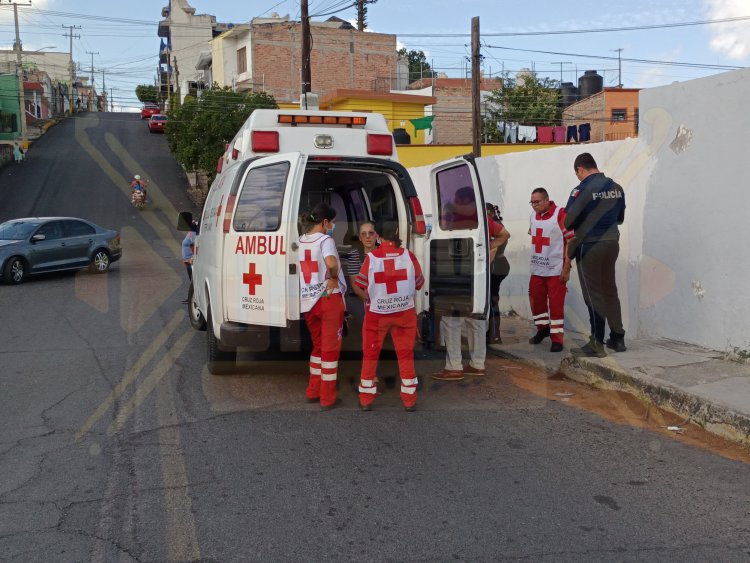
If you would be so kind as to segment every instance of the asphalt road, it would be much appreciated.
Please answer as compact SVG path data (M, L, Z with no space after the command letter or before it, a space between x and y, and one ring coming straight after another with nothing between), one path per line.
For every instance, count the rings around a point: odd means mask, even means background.
M58 124L30 148L28 162L0 169L0 219L36 215L76 215L121 231L125 256L104 276L85 273L47 275L0 289L0 553L2 561L499 561L750 561L750 467L651 432L611 423L595 415L521 390L512 383L515 364L494 358L488 361L488 375L451 384L426 381L416 414L402 411L396 390L385 389L372 412L360 413L349 380L358 370L356 362L345 365L341 384L342 408L325 414L303 401L306 364L294 361L252 362L246 357L239 375L216 378L205 370L205 334L191 330L182 301L188 282L178 254L181 234L174 230L176 210L190 209L185 180L161 136L151 135L136 115L84 114ZM151 205L139 213L129 203L127 182L136 172L150 179ZM417 368L422 377L441 366L439 356L422 354Z

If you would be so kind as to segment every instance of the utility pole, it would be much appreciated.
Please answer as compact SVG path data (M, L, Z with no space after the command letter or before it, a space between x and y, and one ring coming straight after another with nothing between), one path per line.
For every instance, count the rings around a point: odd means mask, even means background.
M301 31L302 35L301 56L301 63L302 77L301 92L303 95L311 91L311 57L310 34L310 24L308 12L308 0L301 0ZM305 100L306 107L306 96L304 96Z
M181 103L181 95L179 79L179 74L177 58L175 55L173 58L174 68L175 86L174 91L177 96L178 103Z
M357 10L357 29L360 31L364 31L366 27L366 22L367 4L374 4L378 0L356 0Z
M357 29L360 31L364 31L365 27L365 15L366 11L365 4L365 0L357 0L356 5L357 3Z
M103 68L102 70L102 111L106 111L107 109L107 105L106 98L107 96L105 78L105 71Z
M472 132L473 155L477 158L481 156L481 133L480 78L480 28L479 17L473 17L471 21L472 59Z
M19 22L18 17L18 1L7 1L14 6L15 34L15 42L14 49L16 52L18 85L20 116L20 123L21 143L24 150L26 149L27 139L26 114L24 79L22 64L22 46L20 38ZM31 6L31 1L19 5Z
M73 38L80 38L80 35L74 34L74 29L81 29L81 27L76 25L68 26L63 25L62 28L69 28L69 33L63 34L64 37L70 37L69 58L69 76L70 80L69 93L69 112L72 116L74 104L74 97L73 93L74 89L74 81L75 65L73 61Z
M86 54L91 54L91 93L89 103L89 107L90 111L93 111L95 106L94 103L94 56L95 54L99 54L99 52L88 52L87 50Z
M623 48L617 48L619 49L615 49L611 50L618 53L618 88L622 88L621 67L621 53L623 50Z
M172 76L171 69L169 54L169 49L167 49L167 73L166 77L167 99L167 105L171 108L171 80Z
M559 64L560 66L560 86L562 86L563 78L563 72L562 65L567 64L572 64L572 63L568 61L566 62L553 62L550 64Z
M110 111L114 112L114 103L113 88L110 88Z

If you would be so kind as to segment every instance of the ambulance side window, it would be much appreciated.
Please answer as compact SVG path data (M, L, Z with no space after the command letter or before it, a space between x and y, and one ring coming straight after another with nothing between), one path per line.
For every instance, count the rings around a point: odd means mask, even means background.
M437 172L437 185L439 226L443 230L451 230L474 229L478 228L478 211L470 171L468 165L462 165Z
M251 169L248 173L241 188L240 196L236 208L233 224L234 231L241 232L275 231L279 228L285 187L290 166L290 162L281 162Z

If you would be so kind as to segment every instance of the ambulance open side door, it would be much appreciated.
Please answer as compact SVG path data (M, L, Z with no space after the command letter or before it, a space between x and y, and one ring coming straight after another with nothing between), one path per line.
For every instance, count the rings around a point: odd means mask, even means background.
M291 245L297 241L297 208L307 157L301 153L295 152L260 158L252 162L245 172L236 196L230 196L226 204L224 219L224 234L222 289L226 321L264 327L286 327L288 318L299 319L299 288L298 276L290 274L290 264L296 268L297 256Z
M489 285L487 220L483 195L474 159L469 155L436 164L430 169L430 192L432 201L433 223L429 244L428 276L429 282L429 309L438 315L479 316L486 317L489 305L488 301Z

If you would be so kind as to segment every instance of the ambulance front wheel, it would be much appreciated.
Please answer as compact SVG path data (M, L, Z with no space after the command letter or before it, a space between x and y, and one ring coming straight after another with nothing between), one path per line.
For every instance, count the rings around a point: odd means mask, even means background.
M218 341L214 333L210 305L207 312L208 323L207 321L207 363L208 371L214 375L227 375L233 373L236 368L236 350L230 352L224 351L219 348Z

